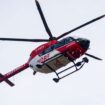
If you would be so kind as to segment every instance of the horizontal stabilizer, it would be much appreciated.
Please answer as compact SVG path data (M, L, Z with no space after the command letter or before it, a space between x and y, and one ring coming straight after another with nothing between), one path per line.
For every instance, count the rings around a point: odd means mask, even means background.
M10 80L6 79L7 80L4 80L8 85L13 86L14 86L14 82L13 84ZM0 72L0 78L3 78L4 76L4 74L3 76Z

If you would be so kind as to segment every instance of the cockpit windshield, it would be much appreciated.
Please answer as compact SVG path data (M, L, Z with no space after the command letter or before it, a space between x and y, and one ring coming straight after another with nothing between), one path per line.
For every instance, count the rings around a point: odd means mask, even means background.
M42 52L38 55L41 56L54 50L55 49L65 45L72 41L76 40L75 39L71 37L67 37L59 41L55 44L50 46L50 47L46 49Z

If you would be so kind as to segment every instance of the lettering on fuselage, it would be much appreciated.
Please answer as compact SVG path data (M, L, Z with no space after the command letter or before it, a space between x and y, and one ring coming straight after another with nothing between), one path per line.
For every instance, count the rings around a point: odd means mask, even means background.
M38 60L39 63L43 63L44 62L48 59L49 59L49 54L47 54L43 56L39 59L41 60Z

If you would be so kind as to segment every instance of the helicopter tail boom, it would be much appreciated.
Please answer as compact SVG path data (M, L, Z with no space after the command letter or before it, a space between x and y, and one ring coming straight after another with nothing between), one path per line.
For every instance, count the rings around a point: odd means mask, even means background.
M28 65L30 64L26 63L21 66L9 72L4 75L3 76L0 72L0 83L4 81L11 86L14 86L14 84L9 80L8 79L13 76L28 68L30 66Z

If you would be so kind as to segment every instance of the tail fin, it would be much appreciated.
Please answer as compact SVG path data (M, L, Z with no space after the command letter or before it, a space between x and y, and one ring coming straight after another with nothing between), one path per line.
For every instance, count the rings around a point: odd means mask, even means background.
M14 86L14 82L13 84L10 80L6 79L7 80L4 80L7 84L11 86L11 87ZM0 79L4 77L5 76L0 73ZM0 82L2 82L1 80Z

